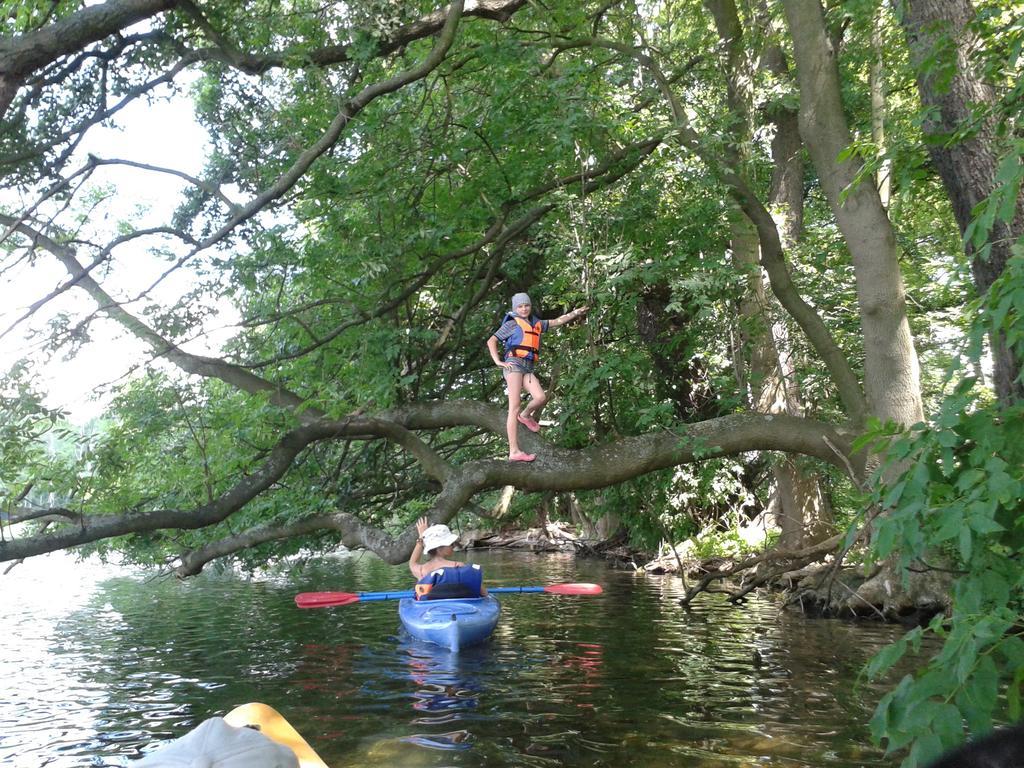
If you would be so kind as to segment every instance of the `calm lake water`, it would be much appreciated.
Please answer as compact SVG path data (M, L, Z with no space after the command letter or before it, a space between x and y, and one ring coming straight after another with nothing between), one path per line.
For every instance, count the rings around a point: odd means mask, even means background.
M484 565L488 585L531 585L575 581L599 581L607 591L600 597L569 597L546 594L502 595L502 619L491 643L457 655L410 639L400 629L395 602L371 602L330 609L300 610L292 603L295 592L320 590L369 591L410 588L409 572L366 555L339 556L252 577L212 572L184 582L56 557L36 559L1 577L0 624L5 650L0 656L0 765L21 768L123 766L203 721L248 701L262 701L279 709L333 768L352 766L610 766L891 766L868 742L866 723L881 690L858 679L861 667L874 651L900 634L897 628L801 618L762 598L737 608L708 595L688 614L678 608L679 580L614 570L602 562L559 556L475 551L469 559Z

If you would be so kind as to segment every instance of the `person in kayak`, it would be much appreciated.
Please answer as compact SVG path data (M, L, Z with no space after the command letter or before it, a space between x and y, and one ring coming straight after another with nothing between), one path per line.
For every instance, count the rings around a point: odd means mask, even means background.
M411 572L417 579L416 591L417 599L474 598L487 596L487 592L482 583L482 572L479 565L463 563L449 559L454 553L453 545L458 538L445 524L431 525L426 517L420 517L416 524L419 535L408 563ZM419 562L424 550L430 559L424 563Z
M547 401L547 395L533 372L539 355L541 334L552 328L562 326L586 315L590 308L585 305L552 320L544 320L533 314L531 298L525 293L516 293L512 299L512 311L506 314L500 327L487 339L487 346L494 364L502 369L507 384L508 408L506 427L509 445L509 461L528 462L535 460L535 455L520 451L517 434L518 425L522 424L532 432L538 432L540 428L539 420L541 410ZM525 386L531 398L528 404L520 411L522 391ZM498 342L504 343L504 355L499 355Z

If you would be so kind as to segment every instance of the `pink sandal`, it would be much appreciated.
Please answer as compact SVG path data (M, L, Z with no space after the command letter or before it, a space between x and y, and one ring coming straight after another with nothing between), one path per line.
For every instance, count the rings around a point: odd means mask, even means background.
M524 425L529 430L533 432L539 432L540 428L540 424L533 419L520 414L517 417L518 422Z
M510 455L508 460L511 462L530 462L534 461L536 457L534 454L530 454L520 451L516 453L511 455Z

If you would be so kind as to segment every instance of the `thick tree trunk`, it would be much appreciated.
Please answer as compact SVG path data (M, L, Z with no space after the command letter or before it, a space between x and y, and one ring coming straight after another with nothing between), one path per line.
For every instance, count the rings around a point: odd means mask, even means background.
M776 129L772 142L773 172L770 196L773 214L778 226L783 248L788 250L801 238L803 230L804 167L801 153L802 145L799 134L797 112L782 108L771 115Z
M773 217L777 225L782 246L787 251L800 240L803 232L804 192L805 171L798 121L798 109L790 107L780 99L769 105L767 114L775 129L771 147L773 166L769 200ZM762 66L780 80L791 81L792 75L786 55L781 46L773 44L767 47L760 58ZM762 0L759 10L760 22L763 26L774 26L770 13Z
M906 314L904 286L899 266L899 254L891 224L876 187L869 183L853 184L862 167L854 159L840 160L840 153L850 145L850 135L843 109L836 52L825 25L824 12L819 0L782 0L792 39L800 93L799 126L827 199L853 259L865 356L865 391L871 415L906 427L923 419L918 361ZM865 605L874 604L877 579L881 578L898 593L900 581L886 578L894 564L891 560L883 566L882 573L860 587L865 591L850 598ZM893 464L886 476L896 478L902 467Z
M746 276L746 291L740 303L742 348L739 360L750 375L743 377L750 406L760 413L799 413L799 390L793 377L786 351L778 346L778 342L787 340L785 324L774 323L762 271L759 233L752 221L738 209L730 225L732 260L737 271ZM714 18L726 57L728 101L736 119L734 147L748 147L754 133L751 86L754 81L753 52L746 50L742 26L733 0L705 0ZM774 215L784 250L790 248L797 238L802 222L802 164L795 112L779 110L773 118L777 128L772 150L778 152L773 175L771 208L780 212ZM772 465L777 504L776 518L782 532L778 545L787 548L799 548L805 541L805 512L816 537L822 519L823 499L816 480L787 458ZM766 53L769 64L781 74L785 68L782 52L774 48ZM736 160L742 161L741 150L735 149Z
M851 255L855 273L865 356L865 391L871 415L906 426L923 420L918 359L907 319L904 287L899 267L899 253L890 222L880 200L877 189L871 184L853 184L860 167L852 160L840 161L838 156L851 142L843 109L837 64L819 0L782 0L792 38L801 99L799 120L801 134L812 158L822 186Z
M597 522L595 526L598 542L604 542L611 538L621 528L621 518L613 512L605 512Z
M972 67L970 55L978 43L968 26L975 13L969 0L912 0L896 3L896 12L905 32L926 117L923 127L930 156L941 177L950 199L962 235L971 221L973 208L992 194L998 161L995 117L988 116L979 121L975 116L977 106L990 107L996 102L993 90ZM995 222L991 234L991 250L987 258L981 257L973 245L965 240L965 251L971 263L974 282L979 295L984 295L1003 271L1010 256L1011 245L1024 234L1024 191L1019 191L1015 218L1011 223ZM991 339L994 367L994 387L1001 402L1008 405L1024 399L1024 383L1020 380L1022 364L1000 335ZM950 78L944 66L936 66L932 58L938 54L942 65L942 51L953 58ZM975 127L957 142L949 140L968 123Z
M781 464L773 468L778 490L780 537L776 547L783 550L797 550L825 539L833 532L834 518L831 502L818 480L791 457L786 457ZM796 109L781 107L769 114L776 131L772 143L773 172L769 203L778 227L784 250L788 251L800 240L803 230L804 163ZM802 394L796 378L788 327L784 322L775 322L772 328L787 414L798 416L803 415ZM790 77L784 53L778 46L765 51L762 61L779 76Z
M767 294L758 261L757 234L747 218L743 217L732 225L733 259L738 268L747 274L747 291L740 305L740 315L743 328L744 346L750 369L748 399L753 410L762 413L800 415L799 394L786 353L778 344L784 340L775 331L785 331L782 323L771 325ZM781 532L777 546L783 549L796 549L830 536L831 509L815 477L787 457L771 466L776 492L776 520Z

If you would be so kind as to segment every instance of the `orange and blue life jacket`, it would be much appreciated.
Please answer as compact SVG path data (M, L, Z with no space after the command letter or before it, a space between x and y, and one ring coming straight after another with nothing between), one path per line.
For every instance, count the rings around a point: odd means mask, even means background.
M540 337L543 330L543 321L532 315L529 320L525 320L517 315L510 313L505 316L503 321L514 320L518 328L505 342L505 360L513 357L524 359L529 362L534 362L539 358L540 342Z
M482 568L475 563L454 567L445 567L436 569L419 580L415 586L416 600L426 600L460 598L481 598L482 580Z

